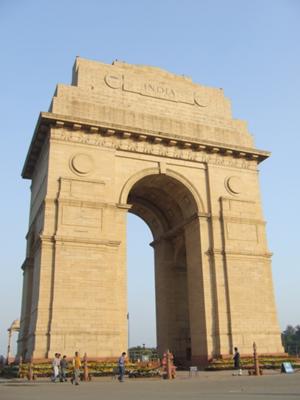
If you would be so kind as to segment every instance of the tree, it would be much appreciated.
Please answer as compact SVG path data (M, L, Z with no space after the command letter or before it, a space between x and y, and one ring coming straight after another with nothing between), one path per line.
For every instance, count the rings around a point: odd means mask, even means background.
M291 326L293 325L288 325L284 331L282 333L282 341L285 351L289 354L298 356L300 352L300 324L295 327Z

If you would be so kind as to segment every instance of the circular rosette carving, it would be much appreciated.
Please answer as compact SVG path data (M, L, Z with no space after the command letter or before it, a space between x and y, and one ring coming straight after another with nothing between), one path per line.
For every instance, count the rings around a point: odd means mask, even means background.
M105 81L108 86L114 89L119 89L122 87L123 83L123 79L122 75L115 73L108 73L104 78Z
M195 92L194 95L194 100L196 104L200 107L207 107L209 103L209 99L206 93L202 92Z
M239 194L243 191L243 183L241 179L239 177L235 176L231 176L225 179L225 186L227 190L228 190L230 194L238 195Z
M91 156L83 153L80 153L73 156L70 161L70 166L73 172L80 175L85 175L89 173L93 170L94 164L93 160Z

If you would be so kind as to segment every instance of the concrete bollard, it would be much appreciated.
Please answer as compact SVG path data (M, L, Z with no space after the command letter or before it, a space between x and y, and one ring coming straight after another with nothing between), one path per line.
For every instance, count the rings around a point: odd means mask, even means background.
M253 344L253 349L254 365L254 375L259 376L261 375L261 371L260 370L258 357L257 352L257 347L255 341Z
M87 360L87 353L84 353L83 364L84 369L83 380L87 382L89 379L88 367Z
M31 358L29 363L28 378L29 381L32 381L34 377L33 374L33 365L32 358Z
M18 376L19 378L23 378L23 370L22 372L23 366L23 360L22 356L20 356L19 361L18 372Z

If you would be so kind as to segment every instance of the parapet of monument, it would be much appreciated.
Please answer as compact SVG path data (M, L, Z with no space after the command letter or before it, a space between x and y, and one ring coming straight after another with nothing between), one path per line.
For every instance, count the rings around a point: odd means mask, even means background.
M24 280L18 353L25 358L50 358L56 351L71 355L76 350L95 358L116 357L127 348L126 216L129 211L142 218L152 231L154 248L158 350L161 355L168 347L183 364L204 365L210 357L230 355L236 345L242 354L251 354L254 340L262 353L282 353L272 285L271 256L266 243L265 223L261 205L257 165L269 156L268 152L256 149L245 122L233 119L229 101L221 90L193 83L191 79L175 75L158 68L115 62L111 65L77 58L73 70L72 85L57 85L49 111L40 114L22 173L23 178L32 180L27 252L23 266Z

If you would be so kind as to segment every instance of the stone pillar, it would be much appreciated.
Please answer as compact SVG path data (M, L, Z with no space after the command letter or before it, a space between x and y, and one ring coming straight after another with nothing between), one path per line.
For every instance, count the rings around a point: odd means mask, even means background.
M22 303L20 323L20 331L18 339L18 348L17 352L18 356L26 357L27 345L28 335L31 315L32 297L33 272L33 259L27 257L22 267L23 271L23 280Z
M221 354L221 349L223 345L223 340L228 339L226 304L226 300L224 288L224 276L223 261L220 252L217 254L214 250L214 228L215 230L214 222L210 216L206 214L200 214L199 218L201 245L201 255L203 275L203 287L205 302L205 312L207 343L207 352L208 358L217 357Z
M237 346L242 354L249 354L252 350L252 344L255 340L263 354L282 353L282 346L280 338L274 298L270 254L268 250L266 241L265 224L262 218L258 202L241 199L239 200L223 197L221 201L221 216L224 254L225 282L228 289L228 299L231 336L231 346L227 349L230 354L233 346Z
M200 234L199 219L195 217L189 224L185 226L185 236L187 255L187 275L189 304L189 311L191 340L192 362L197 365L207 362L208 356L207 338L206 315L204 293L204 284L203 269L201 251L201 241Z
M69 238L64 226L59 226L55 248L53 263L54 267L53 274L51 313L49 336L48 358L57 351L68 354L72 353L75 349L81 353L87 352L91 357L115 357L127 349L127 286L126 263L126 239L125 234L127 210L118 207L108 206L103 213L103 220L110 219L111 238L101 236L97 238L86 240L79 237Z
M161 239L153 244L155 251L155 273L157 328L157 341L160 355L162 355L165 349L169 348L180 363L185 364L190 354L190 338L188 289L187 280L187 267L185 242L183 232L179 231L171 237L167 239Z
M172 282L171 271L173 263L173 248L171 240L162 239L153 243L155 264L155 278L156 300L157 337L158 351L161 357L166 348L172 348L174 344L172 338L172 301L173 303L172 294Z
M171 314L173 318L172 325L173 346L172 351L176 359L176 362L185 365L191 361L191 339L190 330L189 307L188 293L187 272L186 250L184 233L182 229L180 229L172 240L173 246L173 263L171 275L172 279L171 283L173 304L172 305L173 310Z

